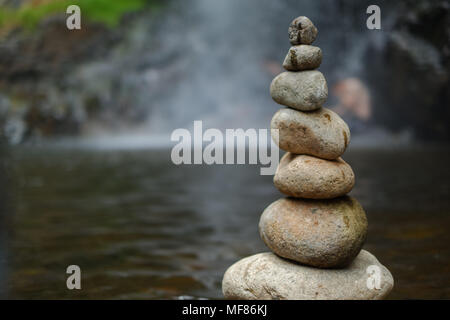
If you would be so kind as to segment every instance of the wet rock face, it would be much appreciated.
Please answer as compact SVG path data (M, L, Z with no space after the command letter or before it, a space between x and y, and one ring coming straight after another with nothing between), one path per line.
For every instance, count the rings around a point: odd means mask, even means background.
M15 29L6 34L0 47L0 118L4 118L0 123L0 129L9 143L14 144L20 143L30 138L65 135L75 135L81 133L81 126L87 121L88 105L84 100L88 100L86 93L81 88L93 88L92 83L78 81L76 74L84 63L88 64L98 58L104 58L116 41L120 40L119 32L110 30L106 27L99 24L92 24L75 32L67 32L65 25L65 17L55 16L48 18L41 22L37 28L31 32L21 32ZM110 79L107 73L103 72L100 78L106 82ZM97 96L101 94L98 89L94 91ZM112 109L110 103L108 107Z
M322 51L319 47L307 45L299 45L291 47L283 63L284 68L289 71L295 71L310 70L318 68L320 66L322 59Z
M279 137L278 146L283 150L297 154L305 154L331 160L336 159L344 153L350 141L350 131L346 123L334 112L325 108L321 108L315 111L305 113L287 108L282 108L273 117L271 123L271 129L278 129Z
M306 265L321 268L342 268L348 265L359 253L366 238L368 224L365 213L358 201L353 198L346 196L330 200L312 200L288 198L284 198L276 201L266 208L260 219L259 230L261 237L267 246L277 255Z
M384 51L371 53L374 57L373 61L379 61L379 63L389 63L390 67L385 70L374 65L369 67L369 81L371 86L378 94L373 96L374 105L384 105L384 108L375 109L375 115L378 121L394 131L406 128L413 128L415 135L420 138L433 140L442 139L450 139L450 128L447 124L450 120L450 110L447 106L450 102L450 58L445 66L443 52L425 40L407 32L390 32Z
M327 83L322 73L315 70L310 71L294 72L287 71L280 74L276 77L273 80L270 87L270 93L273 100L279 104L293 108L302 111L311 111L321 108L328 98L328 90Z
M257 254L243 259L234 264L226 271L222 284L223 293L226 299L242 299L251 300L260 299L267 300L271 299L278 300L349 300L382 299L387 296L392 289L394 281L389 271L369 252L362 250L353 262L345 269L331 269L326 270L308 267L288 261L268 252ZM367 284L369 275L366 270L370 265L380 269L380 289L368 289Z
M374 108L374 121L395 132L411 129L416 137L426 140L450 140L450 107L450 41L450 7L447 0L437 0L433 1L421 0L410 1L404 0L395 4L396 9L407 14L399 14L395 19L392 31L386 34L386 44L380 48L376 43L368 48L363 63L367 66L365 74L369 87L374 94L372 96ZM382 65L389 65L389 68L383 68Z
M10 45L0 47L0 81L5 80L9 83L20 82L41 77L63 77L72 67L78 63L104 57L109 50L120 37L117 31L112 31L99 24L92 24L75 32L68 32L65 27L66 17L55 16L48 18L40 23L39 27L32 33L21 32L17 30L9 33L4 41Z
M289 40L292 45L309 44L313 43L316 38L318 31L310 19L304 16L300 16L293 20L290 25L288 30L289 36Z
M354 185L355 181L355 177L352 169L345 161L340 158L333 160L325 160L305 155L297 155L290 153L286 153L281 160L274 177L274 184L281 192L289 196L310 199L329 199L342 196L350 192Z

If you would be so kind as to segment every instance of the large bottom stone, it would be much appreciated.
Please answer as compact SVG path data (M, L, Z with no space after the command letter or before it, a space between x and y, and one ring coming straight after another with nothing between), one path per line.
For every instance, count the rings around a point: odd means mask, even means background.
M222 284L222 291L226 299L265 300L275 299L288 300L368 300L382 299L387 296L392 289L394 281L390 272L369 252L362 250L353 262L344 269L318 269L298 264L281 258L270 252L257 254L243 259L231 266L225 273Z

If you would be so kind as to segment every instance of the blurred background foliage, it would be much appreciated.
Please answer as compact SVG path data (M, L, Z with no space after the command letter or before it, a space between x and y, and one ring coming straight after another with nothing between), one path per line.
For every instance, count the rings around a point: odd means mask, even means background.
M156 0L116 0L112 1L108 0L79 0L75 1L69 0L36 0L32 1L25 1L17 6L5 5L0 8L0 28L23 27L30 29L34 29L43 19L47 18L51 15L57 14L65 11L67 7L73 4L78 5L81 9L84 17L94 22L100 22L112 27L118 24L123 14L129 12L149 7L155 9L161 5L161 2Z
M8 1L3 1L6 3L0 9L0 28L17 27L24 27L28 29L33 29L44 19L52 15L64 12L69 5L76 4L81 8L83 16L94 22L100 22L110 26L116 26L124 13L139 10L148 7L155 9L161 5L161 1L155 0L79 0L75 1L71 0L34 0L30 1L24 1L19 4L15 1L17 5L7 5Z

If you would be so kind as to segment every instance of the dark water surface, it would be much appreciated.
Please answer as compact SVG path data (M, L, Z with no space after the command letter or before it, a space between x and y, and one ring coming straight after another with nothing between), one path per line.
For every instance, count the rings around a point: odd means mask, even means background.
M8 178L3 181L2 210L0 246L0 289L7 298L43 299L54 298L132 298L145 299L190 297L221 298L221 279L226 268L239 259L255 253L267 250L258 235L257 226L260 215L265 207L281 196L273 185L270 176L259 176L259 166L177 166L170 164L170 150L129 151L55 150L23 147L9 152L7 165L2 167ZM369 221L369 235L365 248L375 254L380 261L389 268L395 279L395 287L390 298L450 298L450 169L450 151L442 148L424 149L417 148L406 150L349 150L344 157L353 167L358 181L351 194L359 200L366 210ZM80 265L82 272L82 290L66 290L66 267L73 264Z

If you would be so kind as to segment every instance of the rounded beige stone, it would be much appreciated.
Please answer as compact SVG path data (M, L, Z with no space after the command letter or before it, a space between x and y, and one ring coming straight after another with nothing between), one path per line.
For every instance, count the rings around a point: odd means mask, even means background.
M359 253L366 238L368 224L365 213L358 201L351 197L346 196L329 200L315 200L288 198L279 199L267 207L261 216L259 224L260 235L265 244L276 254L284 258L290 259L311 266L321 268L341 268L347 266Z
M290 153L286 153L281 160L274 176L274 184L281 192L289 196L301 198L316 199L327 199L339 197L344 195L351 191L355 182L355 177L352 168L343 159L339 158L335 160L326 160L306 155L298 155Z
M276 77L273 80L270 87L270 93L273 100L282 105L287 106L302 111L309 111L318 109L326 102L328 95L328 90L326 81L322 73L316 70L310 70L306 71L296 72L287 71L280 74Z
M289 71L295 71L310 70L318 68L320 66L322 59L322 51L319 47L308 45L298 45L290 48L285 58L283 65L284 68Z
M309 44L313 43L317 36L318 32L317 28L314 25L310 19L304 16L299 16L292 21L288 29L289 39L290 43L293 45L305 44Z
M222 281L222 290L226 299L265 300L371 300L384 299L393 288L394 280L388 269L381 264L373 255L363 249L356 258L346 269L318 269L297 264L281 258L269 252L256 254L238 261L227 270ZM379 271L380 286L375 287L367 284L372 284L369 272L370 268Z
M280 149L297 154L306 154L329 160L337 159L344 153L350 141L350 131L346 123L334 112L326 108L322 108L318 110L310 112L301 112L287 108L282 108L273 117L271 123L271 129L278 129L278 141L275 139Z
M274 101L285 106L302 111L310 111L318 109L327 101L328 93L327 81L321 72L316 70L309 70L300 72L286 71L281 73L273 79L270 85L270 94Z

